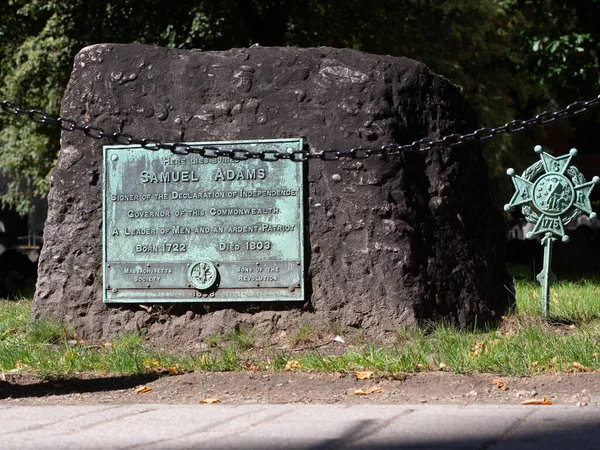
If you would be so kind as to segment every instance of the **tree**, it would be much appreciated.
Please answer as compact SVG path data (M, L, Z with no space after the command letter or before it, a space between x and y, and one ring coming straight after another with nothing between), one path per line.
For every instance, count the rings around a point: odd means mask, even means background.
M121 2L98 1L78 0L67 2L56 0L9 0L6 18L0 26L1 85L0 92L2 98L16 99L24 105L30 105L56 116L59 112L61 98L67 83L74 56L82 47L95 42L139 42L169 45L176 41L186 43L200 38L207 42L219 40L218 27L211 27L211 8L200 9L193 4L190 11L178 2L155 0L146 2L126 0ZM0 168L10 181L8 191L1 198L3 206L12 207L23 214L29 209L31 196L44 196L48 189L48 175L54 163L58 151L59 129L39 127L32 123L1 114L0 119ZM173 25L169 21L171 17L183 18Z
M600 37L595 25L600 17L600 0L574 0L572 5L544 0L455 0L443 2L432 0L234 0L195 0L180 2L169 0L9 0L0 29L0 97L12 99L57 115L75 54L84 46L100 42L134 42L174 47L219 50L256 44L311 46L327 45L414 58L423 61L433 70L446 76L462 87L477 112L482 126L497 126L519 116L526 117L553 103L588 97L597 89L597 44ZM58 130L43 127L2 114L0 118L0 168L11 180L9 191L1 199L3 204L26 213L31 195L44 195L48 187L48 176L58 152ZM522 146L530 146L532 134L490 140L483 148L495 179L506 181L503 171L508 164L518 164Z
M512 0L506 2L506 8L521 15L527 25L520 30L520 37L524 44L522 49L534 82L539 83L556 107L563 107L575 100L591 99L597 96L600 91L600 31L597 25L600 19L600 0L575 0L568 2L555 2L547 0ZM600 136L597 131L600 123L600 113L596 109L580 117L571 119L569 129L569 143L584 153L592 151L600 145Z

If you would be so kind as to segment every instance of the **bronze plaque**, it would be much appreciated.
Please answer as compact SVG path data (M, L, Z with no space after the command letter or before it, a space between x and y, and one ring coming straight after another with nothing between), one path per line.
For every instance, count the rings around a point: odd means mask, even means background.
M167 150L152 151L135 146L104 146L103 253L104 303L126 303L216 301L296 301L304 299L303 216L303 164L289 160L265 161L259 159L235 160L227 157L207 158L192 154L179 157ZM216 147L223 150L244 149L252 152L271 151L286 153L302 150L302 139L190 143L195 146Z

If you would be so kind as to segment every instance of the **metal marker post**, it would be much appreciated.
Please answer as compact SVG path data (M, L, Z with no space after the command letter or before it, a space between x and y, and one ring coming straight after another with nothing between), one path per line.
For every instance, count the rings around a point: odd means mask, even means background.
M570 165L571 160L577 153L577 149L571 149L569 153L558 158L541 151L542 147L538 145L533 150L541 156L540 160L525 170L521 176L515 174L515 170L511 168L507 170L507 174L511 177L516 190L510 202L504 206L505 211L509 211L516 206L522 206L522 212L528 222L535 224L534 230L526 234L529 240L537 234L545 234L541 242L544 247L543 270L538 274L537 279L542 286L542 314L547 318L549 314L549 296L550 286L557 279L551 270L552 248L553 243L557 235L565 243L569 241L569 237L565 233L565 226L582 213L587 213L592 220L596 217L596 213L592 212L589 196L593 188L600 180L599 176L594 176L591 182L586 182L584 177L575 166Z
M544 237L541 242L544 247L543 270L537 275L537 279L540 283L542 287L542 314L546 319L549 315L550 287L556 280L556 276L551 270L552 248L553 242L556 240L549 231Z

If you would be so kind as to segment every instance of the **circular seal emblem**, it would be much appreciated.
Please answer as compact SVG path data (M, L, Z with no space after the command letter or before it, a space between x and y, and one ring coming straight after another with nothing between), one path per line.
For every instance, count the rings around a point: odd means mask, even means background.
M542 151L542 147L538 145L533 150L540 155L540 160L526 169L520 177L511 167L506 173L511 177L516 190L510 202L504 206L505 211L509 211L517 206L521 206L521 211L528 222L535 224L533 231L527 232L527 237L532 238L535 234L558 235L566 242L570 239L565 233L565 226L582 213L587 213L592 220L597 215L592 210L590 199L590 194L594 185L600 183L600 177L594 176L591 182L586 182L584 177L575 166L571 165L571 159L578 154L576 149L571 149L568 154L556 157Z
M196 288L204 291L214 285L217 279L218 272L214 264L208 261L200 261L190 266L188 273L189 282Z
M532 198L534 206L542 213L553 216L565 213L572 206L575 199L575 191L572 183L568 178L561 174L555 173L547 173L537 179L533 187L533 194Z

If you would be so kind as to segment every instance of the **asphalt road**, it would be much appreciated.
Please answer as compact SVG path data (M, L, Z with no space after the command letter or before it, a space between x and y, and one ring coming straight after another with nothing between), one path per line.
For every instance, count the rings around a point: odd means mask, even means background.
M0 405L0 449L273 449L418 449L595 449L600 448L600 407L493 405L452 406L448 405L370 405L358 406L286 404L282 405L179 405L138 404L132 405L60 406L22 406Z

